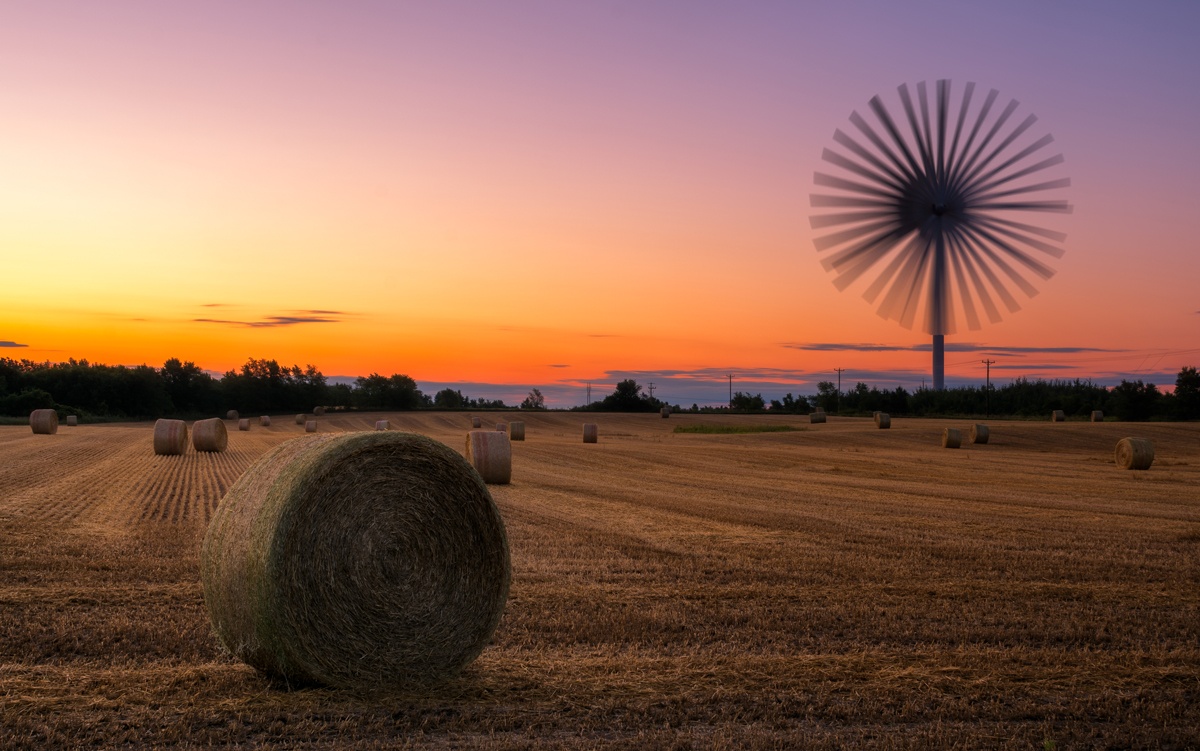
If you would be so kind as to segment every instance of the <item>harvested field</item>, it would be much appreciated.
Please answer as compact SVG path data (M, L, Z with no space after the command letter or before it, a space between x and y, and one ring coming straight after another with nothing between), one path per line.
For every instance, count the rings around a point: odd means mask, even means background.
M0 748L256 745L296 748L809 747L950 748L1198 747L1200 735L1200 425L989 421L989 443L945 452L938 441L947 426L970 430L968 421L892 419L890 431L877 430L871 418L840 418L786 432L674 433L681 426L799 425L796 416L596 415L604 441L583 445L577 414L523 413L528 438L513 446L512 484L489 487L505 518L512 557L512 594L493 643L455 682L423 695L367 697L320 689L287 691L220 652L204 612L198 567L200 538L220 497L254 459L282 441L304 435L304 427L278 415L271 426L230 433L226 452L157 456L151 451L152 424L82 425L52 436L33 435L27 426L0 426ZM377 419L461 449L469 422L463 413L327 413L320 432L373 430ZM1112 461L1116 441L1131 434L1155 442L1155 463L1145 472L1125 472Z

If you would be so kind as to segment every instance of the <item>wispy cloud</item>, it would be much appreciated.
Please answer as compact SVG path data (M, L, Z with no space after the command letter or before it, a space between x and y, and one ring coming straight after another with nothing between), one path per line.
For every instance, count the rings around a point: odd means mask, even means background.
M254 328L269 328L318 323L340 323L340 319L323 315L273 315L254 321L243 321L208 318L198 318L192 320L195 322Z
M553 368L567 368L571 366L568 364L551 364L547 366Z
M1027 347L986 345L967 342L949 342L944 345L947 352L970 352L1004 354L1063 354L1086 353L1113 353L1128 351L1121 349L1082 347ZM863 352L928 352L932 350L932 343L925 343L910 345L893 345L866 343L783 343L784 347L798 350L836 352L846 351Z
M19 343L12 341L0 341L0 347L5 348L19 348L28 347L28 344Z

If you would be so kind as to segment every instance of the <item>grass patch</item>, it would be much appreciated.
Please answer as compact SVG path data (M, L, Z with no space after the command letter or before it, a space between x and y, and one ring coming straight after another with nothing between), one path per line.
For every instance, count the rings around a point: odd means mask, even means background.
M795 432L808 429L806 428L799 428L789 425L713 425L699 424L695 425L678 426L674 428L673 433L698 434L739 434L785 432Z

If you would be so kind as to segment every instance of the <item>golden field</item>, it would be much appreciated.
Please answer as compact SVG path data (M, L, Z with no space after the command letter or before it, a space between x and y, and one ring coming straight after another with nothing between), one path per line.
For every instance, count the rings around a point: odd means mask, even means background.
M358 696L324 689L285 691L221 652L207 622L198 575L199 541L222 494L258 456L305 431L287 414L242 433L230 422L229 449L221 454L152 455L150 423L63 427L53 436L33 435L27 426L0 426L0 748L56 747L523 748L990 748L1200 748L1200 425L990 421L990 444L941 449L943 427L970 428L967 421L893 419L891 430L877 430L869 418L837 418L812 426L804 416L612 415L481 413L485 423L523 419L528 440L514 444L513 483L490 487L507 523L514 574L510 600L492 645L454 682L421 695ZM321 431L370 430L378 418L461 449L470 423L467 413L334 414L319 419ZM1113 464L1113 446L1127 434L1154 440L1157 458L1148 472L1123 471ZM757 425L794 424L796 432L719 435L673 434L677 425ZM599 423L599 444L581 443L584 421Z

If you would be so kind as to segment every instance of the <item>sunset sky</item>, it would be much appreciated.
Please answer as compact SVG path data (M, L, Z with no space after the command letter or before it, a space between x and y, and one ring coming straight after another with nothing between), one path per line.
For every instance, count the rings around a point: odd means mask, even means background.
M857 286L838 292L814 247L809 198L833 133L876 94L894 99L897 85L947 78L1016 98L1065 157L1073 214L1046 220L1069 235L1055 275L1002 322L947 337L947 384L981 384L988 357L994 384L1017 378L1088 378L1107 385L1134 378L1170 388L1180 367L1200 363L1200 4L1189 2L511 2L113 2L8 3L0 12L0 357L158 365L175 356L220 373L254 357L316 366L328 376L406 373L428 393L447 386L515 402L535 386L557 407L582 403L586 383L601 397L622 377L656 385L656 397L683 404L724 402L729 387L773 397L813 393L822 379L911 389L929 380L929 336L878 316Z

